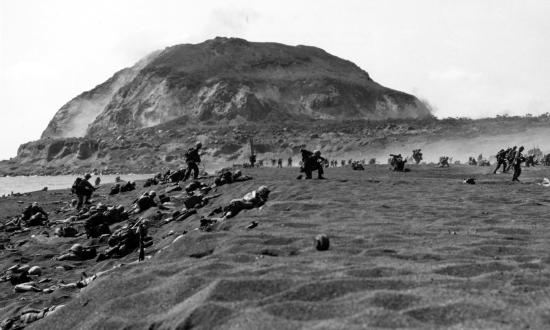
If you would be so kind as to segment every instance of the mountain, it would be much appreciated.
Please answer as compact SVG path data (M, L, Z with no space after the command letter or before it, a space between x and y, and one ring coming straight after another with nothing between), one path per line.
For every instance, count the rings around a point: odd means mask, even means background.
M384 87L374 81L367 73L351 62L336 57L314 47L251 42L233 38L216 38L199 44L178 45L154 52L129 68L122 69L105 82L71 100L58 111L39 140L21 145L15 158L0 162L0 175L63 174L98 170L107 173L153 173L184 166L184 152L199 140L204 144L203 166L209 171L225 166L247 162L250 153L249 140L253 139L258 160L269 164L273 159L293 157L299 159L299 148L320 149L326 158L340 160L376 158L378 163L384 163L389 153L409 154L414 148L422 148L426 162L437 161L442 154L464 162L471 156L494 155L501 147L524 144L529 148L539 146L544 149L550 132L550 115L528 118L504 117L477 120L461 119L440 120L433 117L427 107L414 96Z
M424 118L432 116L427 107L414 96L384 87L372 80L369 74L351 62L332 55L318 48L306 46L291 46L275 43L248 42L242 39L220 37L197 44L185 44L173 46L149 55L134 66L117 72L113 77L93 89L74 98L59 110L43 133L41 138L78 137L99 137L112 133L155 126L176 119L182 119L187 124L205 123L232 124L267 122L287 122L317 119L360 119L381 120L391 118Z

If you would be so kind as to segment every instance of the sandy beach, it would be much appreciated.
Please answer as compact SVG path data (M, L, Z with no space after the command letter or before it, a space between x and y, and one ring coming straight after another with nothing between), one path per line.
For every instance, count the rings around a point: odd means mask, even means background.
M508 174L492 175L489 167L452 166L448 169L412 165L409 173L389 172L386 166L367 166L366 171L353 171L349 168L327 169L328 180L296 180L297 169L254 169L246 172L255 180L218 187L216 193L223 194L193 216L181 222L161 223L170 211L151 210L140 215L150 218L153 245L146 249L146 261L132 264L137 258L137 251L121 259L102 261L61 262L52 260L77 242L102 246L99 242L82 237L60 238L52 235L53 227L34 227L28 232L12 234L2 233L1 270L19 263L42 266L43 287L62 282L67 283L79 280L82 272L92 274L120 264L124 265L97 279L81 290L64 288L48 294L35 292L15 293L9 282L0 283L0 314L3 319L26 309L65 305L53 314L30 325L30 329L166 329L256 329L471 328L545 328L550 325L549 302L550 271L548 211L550 207L550 190L535 183L550 175L550 168L525 169L522 184L512 184ZM272 189L269 201L260 209L245 211L209 232L198 231L200 216L264 184ZM50 214L50 220L64 219L72 213L55 213L71 196L69 190L34 192L29 196L0 200L0 208L5 218L17 215L28 202L39 201ZM97 191L95 201L128 206L143 189L108 197L108 184ZM329 251L316 251L313 238L321 232L329 236ZM467 177L477 178L476 186L461 183ZM181 208L176 193L170 194L177 210ZM255 228L246 229L253 220L260 224ZM164 186L155 186L155 190L162 193Z

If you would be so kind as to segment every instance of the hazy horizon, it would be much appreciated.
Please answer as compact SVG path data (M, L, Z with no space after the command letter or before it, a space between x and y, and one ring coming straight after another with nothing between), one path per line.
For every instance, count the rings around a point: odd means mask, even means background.
M532 0L523 2L505 1L349 1L343 2L315 1L264 3L249 1L211 1L204 3L185 1L129 1L80 3L63 0L47 1L2 1L0 5L0 93L3 119L0 124L0 159L14 157L19 144L38 138L56 112L69 100L105 81L120 69L130 66L149 53L175 44L196 43L219 36L243 38L252 41L310 45L321 48L334 55L354 62L380 84L415 95L433 106L436 117L469 117L474 119L499 115L538 115L550 111L550 67L547 63L550 47L547 42L550 29L550 2Z

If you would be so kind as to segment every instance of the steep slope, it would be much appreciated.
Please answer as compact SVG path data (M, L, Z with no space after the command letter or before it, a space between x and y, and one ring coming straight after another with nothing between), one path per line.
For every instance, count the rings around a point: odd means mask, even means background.
M416 97L384 87L373 81L367 73L351 62L335 57L318 48L303 46L290 46L274 43L260 43L232 38L217 38L198 44L186 44L169 47L132 68L121 71L108 81L94 89L75 98L58 112L44 133L42 137L58 137L83 136L86 129L89 136L97 137L117 131L150 127L182 117L187 124L200 122L224 124L238 124L254 122L279 122L309 119L354 119L422 118L431 116L429 111Z

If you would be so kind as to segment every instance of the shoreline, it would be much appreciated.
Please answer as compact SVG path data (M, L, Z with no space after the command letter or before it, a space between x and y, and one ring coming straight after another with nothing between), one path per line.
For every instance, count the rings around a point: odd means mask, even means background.
M14 195L30 193L40 191L45 188L48 190L70 189L74 181L77 177L81 177L84 175L69 175L45 176L34 175L30 176L22 176L0 177L0 196L10 196L12 192ZM114 183L119 176L124 181L141 181L153 176L155 174L140 174L132 173L130 174L93 175L91 182L93 183L96 177L101 178L101 185Z

